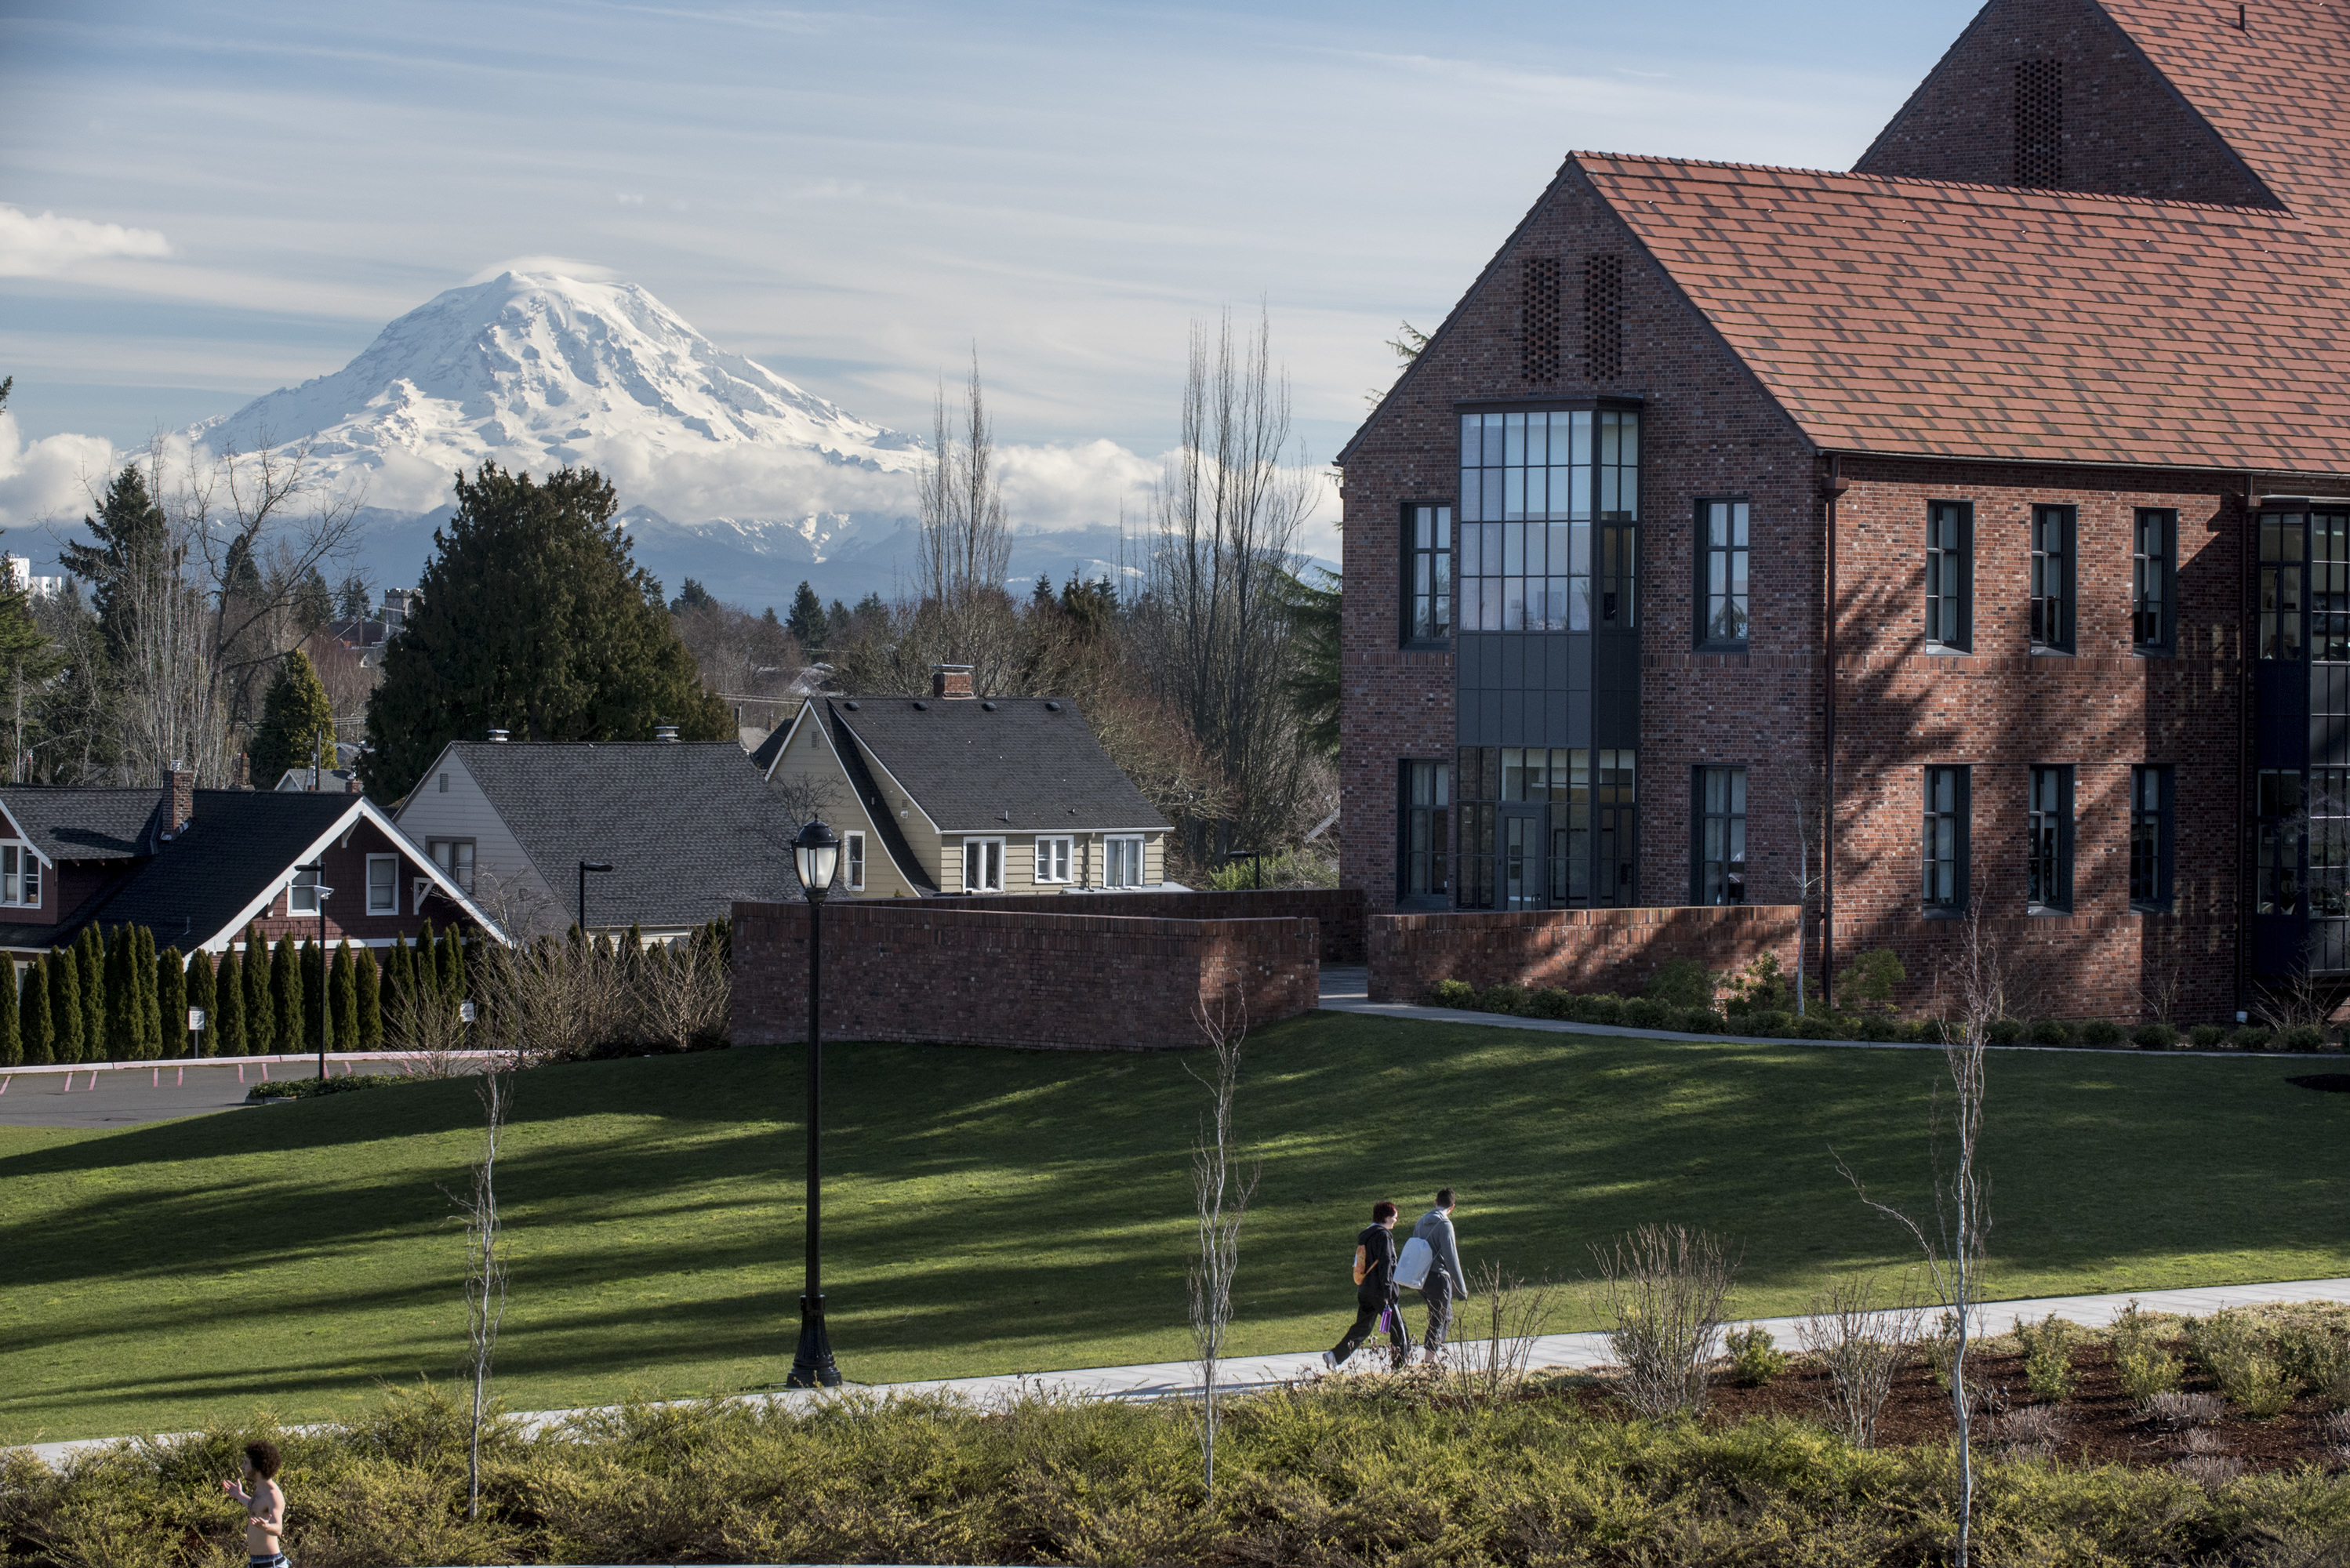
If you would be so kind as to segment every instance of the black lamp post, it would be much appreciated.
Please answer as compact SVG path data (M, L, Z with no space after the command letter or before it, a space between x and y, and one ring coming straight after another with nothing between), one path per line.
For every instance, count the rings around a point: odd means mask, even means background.
M806 1283L801 1301L802 1324L793 1367L786 1380L787 1387L837 1386L841 1382L826 1331L820 1269L820 1170L821 1063L819 1017L820 992L820 919L823 901L830 890L838 864L839 841L833 829L820 820L811 820L793 842L795 869L809 907L809 1014L806 1096Z
M317 948L320 960L319 997L321 1029L319 1040L318 1077L322 1080L328 1076L327 1058L330 1026L331 1000L328 974L326 902L334 890L324 883L324 858L317 862L297 867L297 870L310 872L314 877L312 888L318 923Z
M587 877L591 873L609 873L615 868L610 863L579 860L578 865L578 926L582 946L586 945L588 934L587 918Z

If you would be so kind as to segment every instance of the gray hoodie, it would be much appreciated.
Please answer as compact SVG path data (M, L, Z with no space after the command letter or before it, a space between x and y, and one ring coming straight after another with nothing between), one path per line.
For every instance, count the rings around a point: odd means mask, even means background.
M1460 1261L1454 1231L1449 1213L1444 1209L1432 1209L1416 1221L1411 1235L1428 1242L1433 1254L1433 1266L1442 1268L1451 1280L1453 1299L1466 1299L1465 1272Z

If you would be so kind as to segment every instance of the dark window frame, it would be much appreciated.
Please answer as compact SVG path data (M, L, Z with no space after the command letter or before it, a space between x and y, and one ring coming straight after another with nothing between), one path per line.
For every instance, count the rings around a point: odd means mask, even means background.
M1736 763L1693 764L1690 822L1690 904L1704 907L1741 906L1746 902L1747 849L1746 835L1750 820L1748 765ZM1731 794L1724 811L1711 811L1708 787L1715 774L1724 775L1722 782ZM1718 819L1724 824L1723 853L1719 861L1709 854L1708 829ZM1715 897L1711 869L1721 864L1721 897Z
M1974 528L1973 504L1968 502L1929 501L1926 556L1926 646L1970 653L1972 648ZM1946 520L1953 524L1955 543L1942 544L1940 525ZM1953 638L1938 635L1937 619L1955 623Z
M2034 504L2031 510L2028 539L2030 564L2028 633L2033 652L2074 654L2077 645L2077 507L2068 504ZM2046 548L2043 524L2051 521L2059 526L2055 549Z
M2133 514L2131 604L2132 644L2137 654L2147 656L2168 656L2176 652L2178 624L2177 582L2178 514L2174 508L2137 508ZM2147 615L2147 577L2152 576L2158 634L2152 638L2145 636ZM2155 528L2159 555L2152 556L2145 547L2148 524Z
M2027 773L2026 894L2029 913L2072 914L2074 888L2074 865L2075 846L2074 770L2073 764L2032 764Z
M1451 829L1458 797L1452 787L1453 760L1449 758L1404 757L1399 759L1397 822L1398 826L1397 901L1399 908L1449 907L1453 894ZM1421 768L1444 769L1441 783L1444 797L1440 804L1422 805L1414 797L1415 770ZM1414 877L1423 856L1441 876L1440 886L1416 890ZM1415 826L1423 816L1436 827L1425 850L1416 848Z
M2138 913L2168 914L2175 909L2175 770L2171 764L2133 764L2130 781L2130 908ZM2147 784L2153 784L2151 806L2146 804Z
M1399 515L1400 571L1399 606L1400 614L1399 646L1407 649L1443 650L1451 648L1454 626L1453 566L1455 559L1457 506L1451 501L1420 500L1403 503ZM1423 557L1429 561L1432 575L1440 564L1443 580L1440 590L1432 587L1429 597L1431 614L1439 630L1422 631L1419 618L1419 566ZM1423 547L1418 541L1419 513L1424 509L1437 514L1431 524L1433 544Z
M1699 650L1743 651L1751 646L1752 585L1751 566L1752 500L1746 493L1701 496L1694 500L1693 601L1697 610L1692 629ZM1718 555L1728 557L1724 562L1730 584L1743 584L1744 593L1723 595L1742 599L1737 636L1715 635L1715 600L1712 568ZM1731 540L1719 546L1713 541L1711 507L1730 507Z
M1971 767L1968 765L1929 764L1921 769L1921 903L1927 918L1961 918L1967 913L1970 897L1970 818ZM1951 877L1949 898L1938 901L1932 898L1932 868L1939 863L1931 831L1932 826L1946 815L1951 822ZM1950 774L1951 804L1947 813L1936 810L1938 775Z

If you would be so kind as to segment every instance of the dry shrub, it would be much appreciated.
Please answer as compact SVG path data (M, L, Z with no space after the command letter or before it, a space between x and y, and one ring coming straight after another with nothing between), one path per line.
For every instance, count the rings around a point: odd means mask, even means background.
M1650 1417L1703 1410L1707 1397L1707 1369L1723 1325L1723 1308L1737 1266L1714 1236L1683 1226L1649 1224L1617 1241L1612 1250L1592 1249L1600 1275L1599 1302L1613 1326L1607 1332L1610 1346L1624 1371L1623 1395L1635 1408Z
M1864 1275L1834 1280L1814 1301L1799 1332L1806 1350L1824 1366L1830 1377L1830 1393L1824 1397L1833 1425L1859 1448L1875 1448L1877 1421L1897 1376L1915 1357L1923 1310L1905 1285L1889 1303L1878 1303L1876 1278Z
M2226 1401L2212 1394L2172 1392L2157 1394L2141 1401L2136 1408L2140 1419L2168 1431L2181 1431L2210 1425L2225 1417Z
M1990 1435L2009 1457L2053 1458L2067 1429L2063 1414L2053 1405L2034 1405L2013 1409L1994 1419Z
M1487 1262L1469 1284L1478 1302L1479 1326L1485 1330L1484 1339L1456 1339L1448 1349L1448 1357L1460 1387L1482 1403L1496 1404L1509 1397L1523 1382L1536 1342L1553 1313L1552 1288L1545 1281L1530 1285L1519 1276L1506 1273L1496 1262ZM1461 1327L1469 1327L1464 1315Z
M2244 1461L2224 1454L2188 1455L2173 1462L2172 1468L2178 1473L2206 1487L2218 1487L2239 1479L2245 1471Z

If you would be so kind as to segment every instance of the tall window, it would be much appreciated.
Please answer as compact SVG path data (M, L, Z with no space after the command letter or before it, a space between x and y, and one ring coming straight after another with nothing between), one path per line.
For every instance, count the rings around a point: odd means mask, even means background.
M1710 646L1742 645L1747 641L1750 612L1749 578L1749 503L1742 500L1715 500L1698 502L1702 544L1700 566L1702 618L1700 628L1700 643Z
M1929 912L1953 913L1965 909L1969 875L1969 768L1933 765L1923 771L1924 819L1923 824L1923 902Z
M1929 505L1926 563L1926 641L1930 645L1962 650L1971 647L1971 505L1964 503L1936 503Z
M1064 884L1072 880L1073 840L1066 836L1039 836L1035 843L1034 879L1040 884Z
M1004 841L998 837L978 838L964 838L962 845L962 891L966 893L999 893L1003 890L1003 862Z
M1461 526L1459 531L1460 629L1555 631L1630 628L1634 623L1634 533L1638 504L1638 414L1636 410L1583 410L1461 415Z
M866 883L866 835L860 831L844 832L839 876L845 889L853 892L864 891Z
M435 839L429 842L429 852L438 867L461 890L469 895L473 891L475 841L469 839Z
M2312 768L2307 795L2307 866L2305 903L2313 921L2306 956L2308 968L2320 973L2350 968L2350 769L2336 767Z
M2257 913L2293 916L2303 913L2302 856L2309 819L2303 802L2303 780L2297 771L2262 770L2256 774L2256 805L2259 835L2255 897Z
M1111 888L1139 888L1145 885L1144 860L1145 840L1140 837L1112 837L1105 840L1105 886Z
M1454 902L1464 909L1627 905L1638 901L1636 753L1632 749L1460 748L1453 777L1459 842Z
M395 914L399 912L398 880L401 861L398 856L372 856L367 857L366 867L367 878L366 903L367 912L371 915Z
M2148 911L2167 911L2171 906L2172 858L2172 772L2168 766L2142 765L2131 768L2130 836L2130 899L2133 909Z
M2260 520L2259 614L2258 659L2295 661L2302 658L2303 619L2303 578L2306 545L2304 518L2300 514L2264 514Z
M1449 637L1451 628L1452 586L1451 580L1452 514L1449 506L1416 504L1405 508L1406 568L1408 618L1404 635L1409 642L1438 642Z
M1444 761L1407 760L1403 764L1404 803L1400 826L1401 871L1398 895L1406 899L1437 899L1449 893L1450 765Z
M1692 901L1704 905L1741 904L1745 901L1746 768L1709 766L1697 769L1696 873Z
M40 902L41 874L39 861L28 845L0 846L0 904L21 907L36 907Z
M2310 614L2309 649L2312 659L2320 663L2350 661L2350 513L2313 513L2310 517L2308 594Z
M2043 649L2069 652L2074 649L2074 507L2043 504L2033 509L2031 530L2030 634L2033 646Z
M2027 822L2026 871L2028 906L2034 910L2069 911L2072 904L2073 816L2073 769L2069 766L2034 766L2030 770Z
M319 910L318 888L320 873L314 869L304 868L295 871L288 891L288 914L316 915Z
M2176 534L2176 512L2163 509L2138 509L2134 523L2132 629L2134 645L2142 652L2168 652L2174 643L2174 555Z

